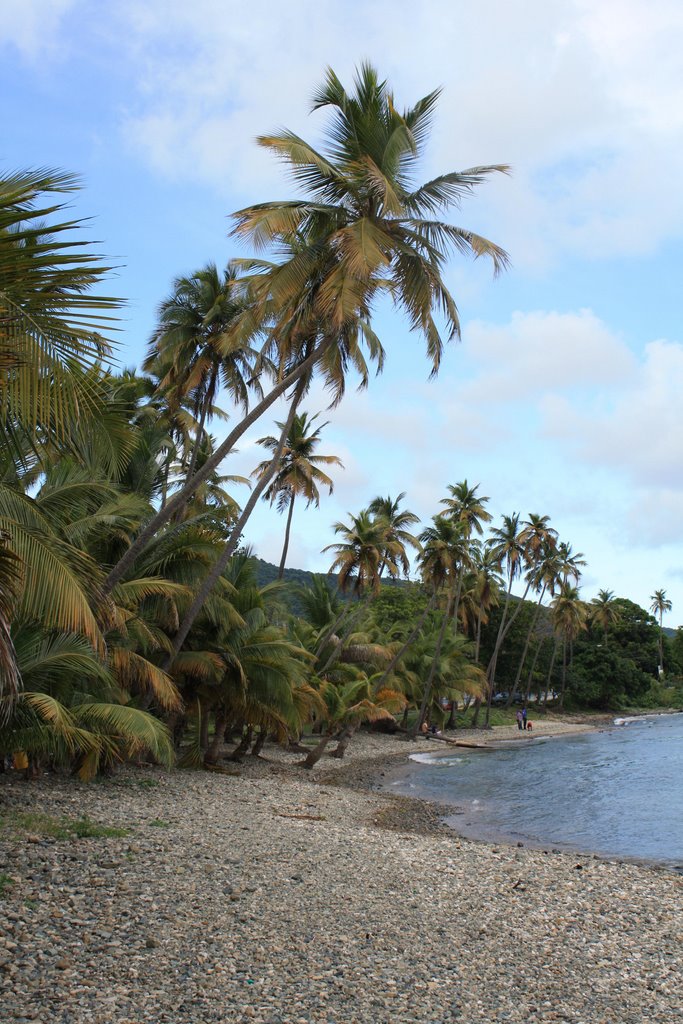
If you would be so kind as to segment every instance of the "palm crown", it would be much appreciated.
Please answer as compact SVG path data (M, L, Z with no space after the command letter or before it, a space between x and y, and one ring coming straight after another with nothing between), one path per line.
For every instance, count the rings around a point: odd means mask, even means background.
M236 233L250 239L257 247L274 246L284 258L277 265L246 261L252 269L266 272L261 284L280 311L279 322L296 323L290 342L324 333L334 333L337 346L327 357L327 373L336 386L343 386L340 376L349 361L364 365L358 342L365 339L372 356L381 362L383 351L369 324L373 300L379 290L388 292L396 305L406 311L411 327L425 335L433 373L438 370L443 343L432 313L436 307L442 314L449 338L460 334L457 307L441 277L446 255L451 250L492 259L496 273L506 266L509 258L501 248L479 235L433 218L464 198L491 173L508 169L500 164L444 174L418 187L412 177L423 153L439 91L432 92L401 114L389 89L369 64L362 64L357 72L354 94L348 94L332 69L314 99L313 109L326 108L332 111L325 142L319 150L290 131L260 137L258 141L285 162L295 182L308 194L303 199L258 204L235 213ZM283 345L283 331L277 330L278 344Z

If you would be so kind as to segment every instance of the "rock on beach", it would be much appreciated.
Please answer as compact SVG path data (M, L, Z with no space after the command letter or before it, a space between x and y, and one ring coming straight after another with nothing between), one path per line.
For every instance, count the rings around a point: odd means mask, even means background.
M0 903L0 1020L9 1024L226 1024L382 1024L386 1022L559 1022L613 1024L683 1021L683 989L680 966L683 932L683 879L672 871L557 852L469 842L441 824L438 807L367 790L381 764L406 758L410 745L390 738L358 736L343 763L325 757L311 774L293 766L298 757L267 749L267 759L250 761L234 775L127 768L109 781L89 785L49 776L34 785L10 776L0 777L0 875L9 880ZM126 836L58 839L11 829L13 815L29 812L71 819L85 815L96 822L129 830Z

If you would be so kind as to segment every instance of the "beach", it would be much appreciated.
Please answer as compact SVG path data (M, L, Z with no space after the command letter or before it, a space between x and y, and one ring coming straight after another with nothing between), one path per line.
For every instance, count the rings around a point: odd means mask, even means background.
M0 873L9 879L1 905L2 1022L66 1024L208 1024L229 1021L271 1024L398 1022L562 1021L625 1024L683 1020L683 989L679 971L683 923L683 878L668 869L607 861L589 856L467 841L442 823L438 806L372 791L371 785L414 750L436 752L437 742L364 735L354 737L343 762L325 756L311 773L293 766L299 757L266 747L267 758L228 768L229 774L128 767L111 779L89 785L51 775L33 785L11 776L0 777L0 799L5 826L0 834ZM124 836L58 839L11 823L27 813L61 819L81 818L128 830ZM487 736L495 742L508 736L495 730Z

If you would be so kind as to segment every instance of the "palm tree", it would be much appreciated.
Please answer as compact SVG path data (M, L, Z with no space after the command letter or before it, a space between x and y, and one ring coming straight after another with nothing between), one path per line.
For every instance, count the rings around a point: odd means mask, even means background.
M486 726L489 722L490 712L494 690L497 661L503 643L512 625L520 612L527 594L532 584L532 580L527 578L525 589L513 613L509 614L510 601L513 582L521 575L527 562L528 548L524 525L520 526L520 514L514 513L510 516L503 516L503 525L491 531L491 545L493 554L499 566L506 565L507 587L503 610L492 654L487 668L488 696Z
M492 521L492 515L484 508L490 499L477 494L480 485L469 486L466 479L453 485L448 485L451 497L440 500L447 508L447 515L466 526L465 534L469 539L474 533L481 537L483 530L482 524Z
M596 597L591 600L590 617L593 622L603 630L605 645L608 641L608 629L616 624L619 620L620 615L618 606L614 597L613 591L609 590L601 589Z
M664 612L670 612L672 609L672 602L666 596L666 591L662 589L655 591L651 598L651 603L650 608L654 615L659 615L659 623L660 627L659 638L659 669L661 675L664 671L663 656L663 630L662 621Z
M223 387L235 404L247 411L249 403L249 387L260 395L260 385L253 372L256 354L249 344L236 342L229 332L230 325L243 315L247 301L244 290L234 268L228 268L221 274L213 262L188 277L179 277L174 280L172 294L158 306L157 323L149 344L149 353L142 367L147 371L154 371L161 376L160 387L168 396L171 409L189 398L191 412L197 423L195 440L186 470L186 481L193 476L206 427L213 412L219 388Z
M335 533L344 539L323 548L323 552L332 551L335 557L328 572L338 572L338 586L343 593L349 589L358 600L357 611L346 624L347 631L363 607L362 599L371 597L380 592L381 574L385 568L394 579L399 575L399 562L404 549L400 541L392 539L389 526L385 520L374 516L366 508L356 516L350 515L350 523L337 522L334 527ZM343 652L344 646L341 642L335 646L319 673L322 677ZM319 646L319 654L332 635L332 631L328 629ZM333 625L332 629L337 628L340 624L340 618Z
M444 641L446 627L453 610L461 549L465 528L462 523L454 522L442 515L436 515L432 521L432 526L426 528L419 537L422 549L419 559L422 577L435 594L446 590L447 595L446 606L437 636L432 662L424 687L422 699L417 719L411 732L416 735L425 718L432 695L433 685Z
M528 565L527 582L539 595L527 635L514 682L506 702L506 707L510 707L518 687L531 640L540 616L543 598L549 590L552 594L559 578L559 562L556 556L557 532L549 526L549 517L537 515L532 513L524 523L520 537L525 547L525 559Z
M559 708L562 710L566 686L567 671L571 666L573 658L573 642L581 631L586 629L588 614L588 606L580 599L578 589L566 581L560 585L560 590L551 603L551 612L553 624L557 634L562 637L563 647L563 659L562 678Z
M395 500L390 496L373 498L368 507L368 511L378 519L383 520L388 527L387 538L398 545L397 554L404 575L407 576L409 571L409 562L405 546L411 546L415 551L420 551L420 544L407 528L419 522L419 517L414 513L406 509L400 509L401 503L405 497L405 492L401 492ZM381 576L384 567L380 571Z
M334 533L344 538L338 542L327 546L322 551L333 551L335 558L328 572L338 572L338 585L344 593L350 586L354 595L359 597L368 592L379 593L382 567L386 568L392 577L399 576L398 558L401 547L397 541L390 538L388 525L383 519L373 516L369 510L362 510L357 516L351 515L349 523L338 522L334 526Z
M321 486L327 487L330 495L333 491L333 480L320 468L320 465L336 465L343 468L343 464L337 456L315 454L322 430L328 423L324 423L312 429L319 413L310 418L305 411L295 415L284 445L279 466L263 494L263 498L271 503L277 502L278 511L288 510L283 549L278 572L278 579L283 578L290 537L290 533L295 500L298 495L305 498L307 507L313 504L318 508L320 496L319 490ZM258 441L273 454L278 447L278 438L269 436ZM270 459L259 464L251 476L260 477L270 469ZM277 423L282 432L284 423Z
M268 246L285 255L280 262L242 261L243 268L251 271L251 283L258 310L252 320L262 324L269 316L271 327L266 349L278 371L277 384L228 436L204 467L148 524L105 582L108 591L149 540L199 483L199 475L212 471L246 431L278 397L319 367L339 397L343 393L345 372L349 364L359 369L363 381L368 374L361 348L364 343L381 368L384 352L371 324L373 300L384 291L406 315L413 329L425 336L433 374L438 370L444 343L432 313L438 308L450 339L459 335L458 310L441 277L448 251L491 259L496 274L508 266L507 254L491 240L434 218L466 197L491 174L508 170L500 164L441 175L416 188L413 177L424 151L439 91L430 94L401 113L388 86L367 63L358 69L355 94L348 94L332 69L314 100L313 109L326 108L333 114L322 152L289 131L259 138L259 143L287 163L295 182L309 194L300 200L259 204L235 213L235 233L261 249Z
M94 414L101 406L88 371L111 352L111 344L100 334L114 326L113 312L123 304L121 300L90 293L113 268L104 265L98 256L88 251L86 243L73 234L85 223L71 218L59 219L68 206L60 197L73 195L81 188L77 176L46 167L0 175L0 410L3 426L3 444L21 454L21 436L27 437L32 445L49 440L62 445L68 439L72 424Z

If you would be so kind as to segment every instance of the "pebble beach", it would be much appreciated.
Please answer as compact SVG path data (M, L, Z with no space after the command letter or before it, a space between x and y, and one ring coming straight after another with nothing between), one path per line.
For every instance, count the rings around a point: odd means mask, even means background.
M52 775L32 784L12 775L0 776L0 879L5 879L0 908L0 1021L9 1024L219 1024L351 1024L355 1022L571 1022L577 1024L633 1024L683 1021L683 877L666 868L605 861L591 856L466 841L442 823L439 806L373 791L372 782L415 750L435 750L437 743L356 735L343 762L325 756L311 773L296 767L297 756L266 747L265 757L226 767L226 774L128 767L109 780L88 784ZM55 838L39 826L43 815L55 820L87 819L124 835Z

